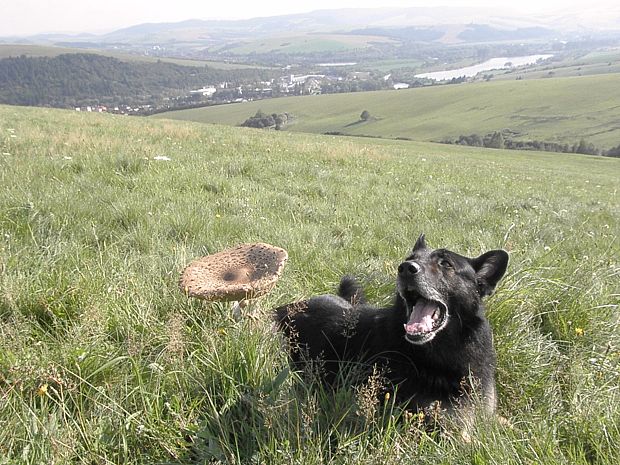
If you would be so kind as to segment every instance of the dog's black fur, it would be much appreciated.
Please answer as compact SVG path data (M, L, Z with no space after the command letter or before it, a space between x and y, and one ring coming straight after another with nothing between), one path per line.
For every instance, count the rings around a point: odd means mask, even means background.
M469 405L470 389L477 387L489 412L495 409L495 354L492 343L492 332L484 313L482 298L491 294L506 270L509 255L503 250L493 250L473 259L462 256L448 250L427 248L423 234L416 243L412 252L398 268L397 293L393 306L378 309L367 303L361 288L349 275L342 278L337 295L322 295L276 308L276 322L291 342L291 357L298 368L311 359L321 359L327 381L334 382L343 364L361 362L368 367L379 365L383 370L383 374L397 394L397 399L408 403L408 408L425 409L440 402L441 407L451 411L464 405Z

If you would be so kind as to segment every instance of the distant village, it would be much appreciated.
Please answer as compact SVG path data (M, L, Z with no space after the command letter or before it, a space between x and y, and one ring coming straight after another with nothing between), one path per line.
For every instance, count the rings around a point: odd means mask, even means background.
M319 95L325 93L334 93L391 89L397 90L409 88L410 84L402 82L394 82L391 74L376 76L366 71L353 71L340 74L287 74L275 79L243 85L235 85L229 82L222 82L215 84L207 84L200 88L191 90L183 95L172 97L163 97L160 102L133 106L127 105L117 105L113 106L97 105L75 107L75 111L123 114L128 115L142 115L178 109L220 104L239 103L256 100L286 96L313 95Z
M268 81L261 81L253 85L235 87L239 95L233 102L240 102L248 99L245 95L249 94L265 98L283 95L318 95L322 93L325 87L335 83L354 82L361 82L373 79L372 72L356 72L348 72L345 76L318 74L290 74ZM190 95L195 95L213 99L220 89L228 89L228 83L222 83L216 86L211 85L198 89L190 91ZM391 83L391 73L382 77L385 84L384 88L391 87L395 90L409 88L409 83Z

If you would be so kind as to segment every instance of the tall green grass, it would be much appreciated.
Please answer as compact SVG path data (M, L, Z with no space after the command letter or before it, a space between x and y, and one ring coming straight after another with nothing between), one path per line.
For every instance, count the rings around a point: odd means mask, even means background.
M306 463L543 463L614 464L620 462L620 419L619 246L618 159L482 150L429 144L325 137L36 109L0 107L0 463ZM487 304L499 359L498 378L499 413L511 423L478 419L468 442L452 431L442 435L421 428L417 419L390 402L380 409L372 400L373 384L331 392L316 385L311 376L289 370L286 353L270 322L269 308L315 294L332 291L342 274L351 273L362 279L373 302L384 305L392 299L396 266L422 231L432 246L444 246L470 256L501 246L511 253L509 273ZM188 300L177 288L178 274L191 259L240 243L262 240L288 249L290 260L277 287L260 302L254 318L233 319L229 306Z

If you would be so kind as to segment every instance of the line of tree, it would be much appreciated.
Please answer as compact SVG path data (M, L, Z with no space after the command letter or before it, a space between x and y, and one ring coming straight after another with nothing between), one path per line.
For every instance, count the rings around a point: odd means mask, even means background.
M292 118L288 112L277 114L278 113L267 114L259 109L255 115L245 120L240 126L264 129L270 129L281 130Z
M221 70L205 66L183 66L167 62L122 61L118 59L96 54L72 53L49 57L11 57L0 60L0 103L35 106L48 106L64 108L91 105L133 105L156 104L170 97L182 95L193 89L226 81L234 86L272 78L273 71L260 69Z
M443 143L502 149L521 150L530 150L554 152L569 153L576 153L592 155L600 155L614 157L620 157L620 145L607 150L601 149L582 138L574 144L550 142L537 140L515 140L509 137L503 131L497 131L481 136L477 134L466 135L462 135L455 139L446 139L441 142Z

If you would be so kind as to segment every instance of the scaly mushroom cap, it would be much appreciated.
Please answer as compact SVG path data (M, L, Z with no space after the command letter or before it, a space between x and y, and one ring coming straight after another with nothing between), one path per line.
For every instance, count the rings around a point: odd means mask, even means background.
M269 292L278 280L288 258L287 250L264 243L254 243L252 244L243 244L233 248L201 258L189 264L182 273L179 284L181 289L186 295L211 301L230 301L256 298Z

